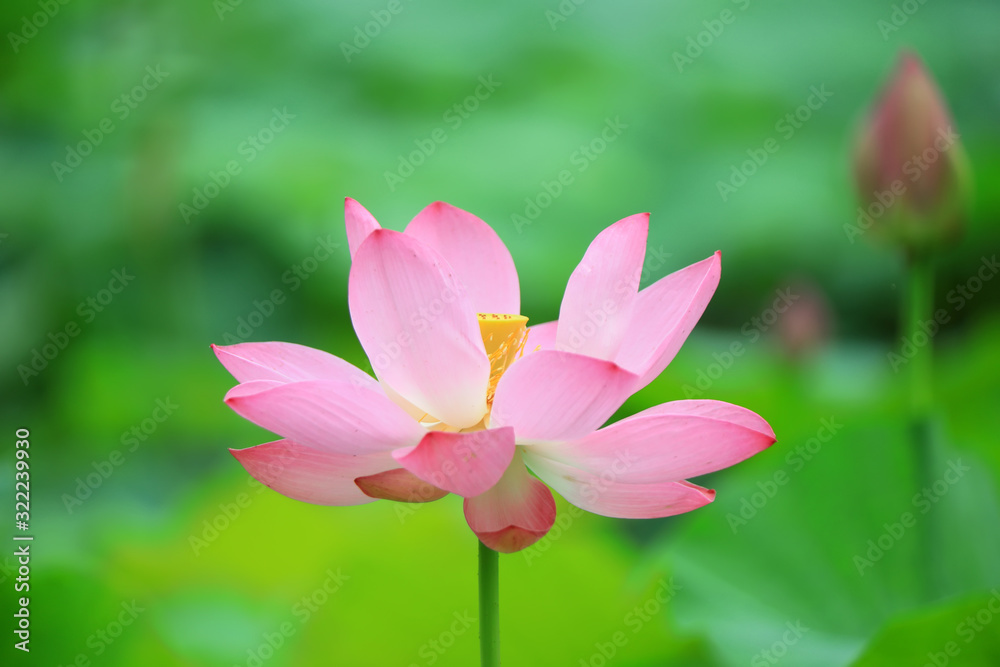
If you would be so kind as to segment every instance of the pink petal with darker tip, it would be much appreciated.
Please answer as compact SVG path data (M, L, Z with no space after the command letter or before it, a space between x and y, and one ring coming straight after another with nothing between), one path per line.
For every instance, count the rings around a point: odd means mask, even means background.
M718 251L713 256L666 276L650 286L639 292L631 322L615 360L618 364L640 376L636 392L657 377L675 356L706 308L718 285L721 272L721 255Z
M470 427L479 422L486 412L486 393L491 367L482 342L477 316L453 270L440 255L421 242L406 235L388 230L375 230L359 248L350 271L349 286L349 306L355 329L378 377L406 400L435 418L458 428Z
M305 445L343 454L364 454L390 450L417 444L425 433L424 429L376 387L372 389L345 382L312 380L283 384L262 381L241 384L228 393L225 402L243 417L277 434Z
M629 484L618 481L613 471L598 475L542 457L532 455L529 451L524 460L532 470L570 503L589 512L609 517L642 519L666 517L694 510L714 501L715 492L684 481L665 482L646 484Z
M473 309L478 313L520 314L519 282L514 263L508 250L494 230L477 216L439 200L429 205L416 216L405 229L406 234L426 244L440 254L455 271L458 279L468 289L468 298Z
M329 353L302 345L280 342L263 342L259 343L242 343L226 346L211 346L221 363L240 382L263 380L286 382L319 379L357 382L363 385L377 386L377 382L371 376L347 362Z
M345 223L350 255L353 259L358 249L365 239L374 231L382 228L374 217L364 206L348 196L345 200Z
M645 253L649 215L644 213L624 218L601 232L590 245L583 258L570 277L562 301L558 320L557 349L614 361L630 325L636 300Z
M374 499L362 493L354 481L357 476L370 475L396 467L396 463L388 453L354 456L334 453L296 443L289 440L280 440L248 448L229 450L251 476L266 486L292 499L314 504L344 506L371 503Z
M637 484L677 481L713 472L736 464L770 447L775 441L774 433L765 421L750 410L724 402L708 400L673 401L649 409L610 425L576 441L540 444L531 448L531 454L548 458L596 474L611 474L617 482Z

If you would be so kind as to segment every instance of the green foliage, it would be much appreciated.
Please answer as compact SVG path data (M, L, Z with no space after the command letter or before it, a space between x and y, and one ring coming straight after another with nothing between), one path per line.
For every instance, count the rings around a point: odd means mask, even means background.
M509 665L595 665L614 646L613 664L635 667L747 665L799 622L808 627L779 662L799 666L921 664L1000 588L999 411L1000 282L989 281L959 308L950 297L1000 244L1000 136L996 128L997 3L982 0L924 4L895 31L879 32L894 6L861 2L509 2L486 6L406 0L364 48L344 49L388 3L107 2L62 4L30 38L11 41L42 7L35 0L0 7L6 42L0 52L0 366L0 418L6 429L31 428L35 551L32 574L33 651L26 664L70 665L80 654L96 665L243 665L279 632L281 644L263 665L474 665L477 637L461 616L475 611L475 542L455 497L425 506L313 507L253 485L227 451L270 438L226 409L221 398L233 382L208 349L234 335L321 347L369 370L345 305L349 259L342 221L343 196L359 199L388 227L399 229L427 203L442 198L494 224L518 264L525 313L534 323L555 319L566 280L596 232L626 214L652 212L647 283L722 248L725 268L720 288L697 330L666 373L628 403L619 417L660 402L697 395L746 405L771 421L780 440L771 451L702 482L719 490L716 503L689 516L633 523L574 512L561 502L559 530L533 549L501 559L503 657ZM898 348L902 261L892 250L844 234L855 216L848 161L852 130L903 46L918 49L950 103L978 184L968 236L938 260L937 304L951 316L936 338L936 472L960 458L972 469L923 515L914 503L913 458L906 432L905 367L894 374L885 354ZM810 354L793 354L778 325L753 326L781 289L805 285L820 296L829 326ZM781 147L725 200L717 184L771 136ZM917 523L860 574L856 559L908 510ZM994 624L948 664L986 666L1000 661ZM822 84L834 95L789 137L776 125ZM725 9L737 17L680 71L675 57ZM72 324L80 329L35 375L18 371ZM730 521L781 472L788 477L745 524ZM831 419L842 425L808 462L797 452ZM446 135L407 177L401 165L440 127ZM112 643L100 639L133 602L143 608ZM599 151L583 152L610 122L627 126ZM69 172L60 167L89 135L101 139ZM103 302L113 272L125 268L136 279ZM324 244L339 246L306 275L296 270ZM467 100L489 76L500 83L470 110ZM565 169L573 181L547 203L542 196ZM150 421L159 399L178 404L168 419ZM12 598L9 555L0 570L5 600ZM649 602L672 580L678 589L667 604ZM11 457L0 457L0 479L13 479ZM931 525L937 561L922 559ZM334 588L313 612L301 601ZM744 350L723 367L719 360L735 342ZM275 113L293 115L279 131Z

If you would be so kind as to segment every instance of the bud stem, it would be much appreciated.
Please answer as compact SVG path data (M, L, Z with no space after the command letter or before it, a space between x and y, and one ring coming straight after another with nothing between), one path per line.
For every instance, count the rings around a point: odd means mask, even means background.
M934 301L933 296L934 285L933 269L930 258L926 255L915 255L910 257L909 266L908 291L906 309L906 337L913 345L918 333L927 336L927 344L918 348L910 364L911 373L910 384L911 410L914 418L929 414L932 403L932 374L933 342L925 327L932 321Z
M478 541L479 589L480 651L482 667L500 667L499 617L499 554L482 543Z
M918 489L928 488L934 484L934 459L932 426L933 382L933 339L926 327L933 317L934 301L934 277L931 259L927 254L915 254L910 256L905 319L906 325L906 336L912 346L921 332L926 338L926 344L917 348L910 362L910 428L914 449L916 481ZM941 592L940 561L939 557L941 540L937 521L933 513L926 518L921 531L922 544L920 549L921 567L926 577L927 593L931 599L936 599Z

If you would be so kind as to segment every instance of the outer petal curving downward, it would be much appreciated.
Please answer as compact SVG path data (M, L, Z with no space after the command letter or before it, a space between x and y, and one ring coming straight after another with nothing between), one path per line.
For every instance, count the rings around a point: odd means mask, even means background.
M674 357L700 318L718 285L721 272L721 253L717 252L712 256L666 276L639 293L631 322L615 360L618 364L641 376L636 391L645 386L662 372Z
M307 446L345 454L375 453L413 445L419 442L425 432L412 418L383 394L377 386L373 389L346 382L312 380L285 384L268 381L247 382L237 386L226 395L226 403L243 417L273 432Z
M347 362L329 353L302 345L279 342L243 343L227 346L211 346L221 363L240 383L258 380L269 380L281 382L321 379L354 382L363 386L377 387L377 383L371 376Z
M734 465L771 446L775 441L774 433L765 421L750 410L724 402L708 400L683 400L656 406L604 428L576 441L540 444L532 448L531 454L548 458L596 474L611 474L618 483L640 484L675 481L698 476Z
M436 431L428 432L417 446L393 451L393 457L405 468L421 479L447 491L466 497L476 496L485 492L496 484L510 464L515 452L514 430L510 428L497 428L465 433L455 433Z
M573 352L607 360L615 360L632 320L646 247L649 213L643 213L627 217L615 223L600 233L590 245L584 257L569 279L561 305L558 321L557 349Z
M439 200L427 206L407 226L405 233L429 246L441 255L455 271L460 282L467 288L469 301L476 313L520 314L519 282L514 263L508 250L494 230L477 216Z
M633 391L637 377L613 363L582 355L554 350L543 350L525 356L512 365L501 378L498 384L491 416L491 427L514 426L519 441L556 441L580 438L596 430L619 408Z
M630 484L619 482L611 470L606 474L598 475L542 457L533 455L529 452L525 456L525 461L532 470L570 503L595 514L618 518L656 518L669 516L694 510L714 500L715 492L684 481L643 484Z
M471 498L466 498L464 502L465 517L470 527L484 544L494 550L503 553L512 553L527 547L544 537L554 523L556 515L555 501L549 489L541 482L530 475L518 455L516 456L499 482L484 494Z
M378 499L385 499L398 502L415 503L422 503L435 501L445 496L448 492L422 480L409 471L402 468L397 468L358 478L354 480L358 488L367 496Z
M369 235L356 253L349 277L349 306L355 330L379 378L405 399L437 419L459 428L474 426L485 414L490 365L484 349L476 314L453 270L437 253L421 242L406 235L388 230L376 230Z
M281 494L294 499L314 504L343 506L363 504L375 500L362 492L354 482L356 477L373 474L395 467L396 463L388 453L364 455L349 455L335 453L299 444L289 440L279 440L248 448L229 450L252 477Z

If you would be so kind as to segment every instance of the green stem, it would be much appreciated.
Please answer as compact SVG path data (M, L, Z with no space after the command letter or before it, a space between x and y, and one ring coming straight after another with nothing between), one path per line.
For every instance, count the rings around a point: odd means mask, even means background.
M906 311L906 338L916 351L910 362L910 427L914 448L916 480L919 489L931 486L934 480L932 467L934 463L931 419L933 399L933 342L928 325L933 317L933 269L930 259L925 256L910 257L910 270ZM922 570L927 578L929 597L936 598L940 592L939 557L940 542L935 519L932 513L925 518L921 533L922 538L920 547Z
M500 667L499 618L499 554L483 544L479 542L478 562L479 566L479 610L481 667Z
M910 364L911 377L910 382L911 409L914 419L927 417L931 412L933 382L932 377L933 342L926 330L933 317L933 271L929 258L919 257L911 258L910 266L909 287L906 312L906 332L908 340L918 349ZM922 342L925 336L927 344L917 347L917 341Z

